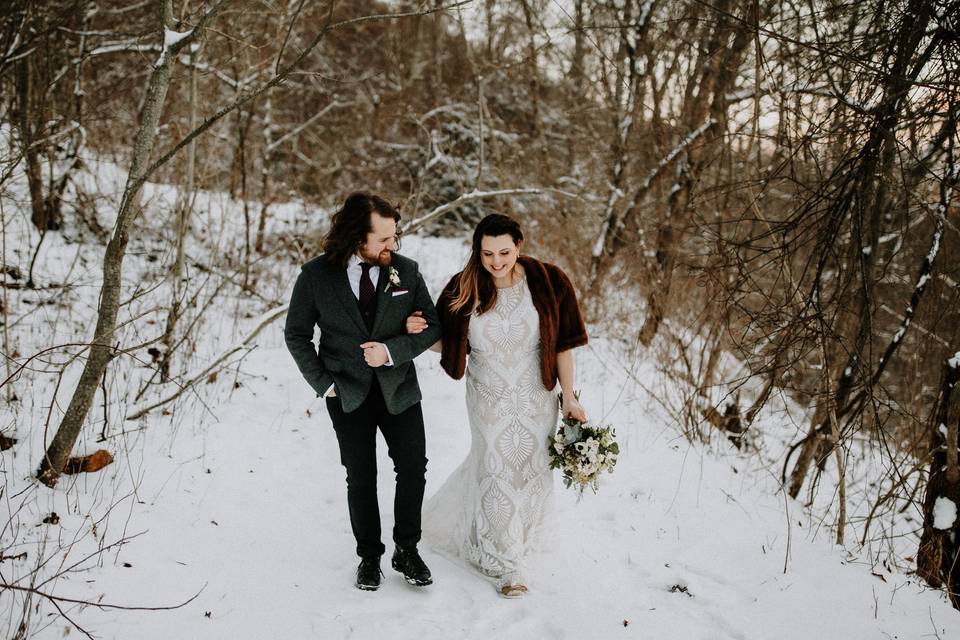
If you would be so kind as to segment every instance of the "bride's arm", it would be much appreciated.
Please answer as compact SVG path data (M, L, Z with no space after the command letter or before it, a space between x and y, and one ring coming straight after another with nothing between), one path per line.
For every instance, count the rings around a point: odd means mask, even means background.
M563 400L562 413L564 417L570 416L582 422L586 422L587 418L584 410L574 394L574 372L573 349L568 349L557 354L558 377L562 392Z
M427 323L426 319L422 317L422 311L416 311L406 319L406 330L408 334L419 334L427 327ZM429 347L429 350L439 353L442 351L442 341L439 340Z

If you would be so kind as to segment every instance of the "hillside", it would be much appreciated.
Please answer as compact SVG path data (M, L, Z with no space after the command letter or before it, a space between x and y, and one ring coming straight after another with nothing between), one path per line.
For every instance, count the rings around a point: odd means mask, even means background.
M162 611L127 611L62 601L61 612L35 594L30 601L29 638L82 637L70 620L98 638L398 638L781 638L948 638L960 635L960 618L941 595L909 575L873 562L867 552L833 546L831 534L795 501L784 498L772 473L754 457L716 441L691 444L665 410L672 387L661 373L653 346L630 362L621 340L593 326L590 345L576 351L578 386L591 417L616 426L623 455L597 495L576 496L557 481L555 518L525 599L506 602L468 569L422 548L436 583L423 591L410 588L384 563L387 581L377 594L352 588L355 561L346 508L344 475L326 410L301 378L283 345L280 321L260 334L251 349L173 403L136 421L123 421L139 384L150 375L149 357L135 352L110 370L107 406L97 405L77 452L108 448L116 461L99 473L65 477L53 491L32 480L46 441L72 389L77 363L56 374L72 349L64 346L37 360L10 383L19 401L1 405L0 426L20 442L0 455L4 479L2 510L3 582L74 600L132 607L181 607ZM98 290L100 245L92 234L60 233L46 238L34 277L41 289L7 289L9 325L20 357L89 338ZM160 212L177 197L172 187L152 184L126 266L129 303L122 345L135 344L157 332L169 291L166 285L149 287L168 257ZM287 296L298 266L280 254L261 264L259 299L226 286L203 314L196 344L176 374L196 369L252 329L259 315ZM428 444L428 497L461 461L469 445L462 383L446 378L432 352L419 357ZM194 264L221 265L236 247L240 204L211 192L200 196L200 221L189 248ZM405 238L402 252L420 262L432 293L461 265L467 247L461 239ZM6 203L5 263L26 273L35 239L26 209L11 210ZM305 234L319 215L290 204L274 219L273 237ZM24 613L25 591L4 590L0 599L3 637L13 637ZM392 468L380 447L380 492L385 531L391 526ZM108 197L117 190L117 168L107 165L89 176ZM758 431L775 433L787 405L761 415ZM199 289L211 270L192 270L191 286ZM103 204L100 224L109 225L109 204ZM167 391L152 387L145 400ZM57 523L42 523L55 512Z

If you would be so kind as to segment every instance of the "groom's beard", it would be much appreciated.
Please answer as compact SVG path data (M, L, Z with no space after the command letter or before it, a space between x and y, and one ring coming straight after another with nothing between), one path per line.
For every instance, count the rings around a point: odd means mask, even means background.
M361 259L373 265L380 267L386 267L390 265L392 261L392 251L386 249L376 256L368 255L364 249L361 249L359 253Z

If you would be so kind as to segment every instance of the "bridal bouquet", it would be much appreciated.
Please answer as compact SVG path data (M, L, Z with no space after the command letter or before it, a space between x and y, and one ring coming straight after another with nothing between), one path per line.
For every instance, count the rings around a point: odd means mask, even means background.
M548 438L548 448L551 468L560 469L566 488L576 485L581 495L585 487L590 486L595 494L599 487L599 476L603 471L612 472L619 454L619 447L615 439L615 430L609 426L590 426L571 417L562 417L556 435Z

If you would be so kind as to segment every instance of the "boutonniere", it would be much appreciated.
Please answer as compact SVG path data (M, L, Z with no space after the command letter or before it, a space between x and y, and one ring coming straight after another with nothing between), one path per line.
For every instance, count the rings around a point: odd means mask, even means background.
M390 266L388 270L388 282L385 291L388 292L401 286L401 282L400 278L399 273L395 267Z

